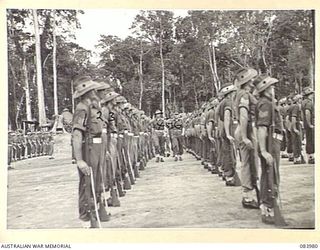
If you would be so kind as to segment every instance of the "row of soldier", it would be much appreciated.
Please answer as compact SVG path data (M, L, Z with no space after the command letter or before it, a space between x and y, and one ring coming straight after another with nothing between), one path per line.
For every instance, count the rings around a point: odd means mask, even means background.
M38 132L28 132L25 135L22 131L16 130L18 131L8 131L8 166L11 167L11 163L17 161L35 157L43 156L48 155L49 159L53 159L54 143L53 136L52 132L36 131Z
M222 177L227 186L242 186L242 206L247 209L261 209L261 218L264 223L281 225L285 224L278 207L280 177L279 173L280 153L283 158L288 155L290 160L297 164L304 163L302 148L302 137L304 130L306 135L306 153L310 164L314 164L314 124L313 91L310 87L306 87L301 94L291 95L276 102L274 91L274 86L279 80L265 75L258 76L257 70L246 68L238 71L234 83L227 83L222 86L217 97L205 104L200 109L189 114L184 118L185 130L185 140L187 151L193 154L209 171ZM238 177L236 169L237 160L241 161L240 178Z
M121 205L119 197L126 196L126 190L130 190L140 176L140 171L144 170L148 161L155 156L153 149L158 147L154 145L155 141L152 136L152 120L141 111L133 106L122 96L115 92L113 88L107 83L103 81L93 81L90 77L80 76L74 79L74 87L75 91L73 97L78 103L75 110L73 118L72 139L73 157L78 168L79 178L79 216L84 228L90 228L101 227L101 221L108 221L111 215L107 211L107 206L117 207Z

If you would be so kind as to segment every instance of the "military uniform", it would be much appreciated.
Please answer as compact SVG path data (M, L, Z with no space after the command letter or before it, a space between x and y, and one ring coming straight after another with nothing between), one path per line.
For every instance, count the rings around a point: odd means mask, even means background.
M283 138L282 131L282 121L280 111L272 102L272 96L263 95L259 100L256 107L256 125L258 129L259 141L259 155L261 162L260 194L261 204L261 214L263 222L270 224L274 223L274 203L273 199L277 199L280 179L279 174L280 150L281 142ZM269 77L263 77L257 86L258 91L262 92L279 80ZM273 157L273 166L270 166L267 161L265 150Z
M172 143L172 147L174 158L175 156L175 161L179 160L181 161L182 160L183 148L183 130L184 132L183 122L179 114L176 114L172 121L172 127L170 131Z
M156 117L152 122L153 129L154 135L154 143L156 158L156 162L159 162L159 160L164 161L163 157L165 156L165 122L164 118L160 117ZM159 114L163 114L159 111L158 111L154 114L157 116Z
M308 163L310 164L314 164L314 113L314 108L313 101L309 96L314 93L312 89L309 87L305 87L304 92L305 98L302 104L303 117L303 121L306 135L306 152L308 156ZM307 117L307 112L309 113L310 117L311 118Z
M293 99L293 105L291 113L291 120L292 124L291 129L292 140L293 146L294 164L299 164L304 162L303 157L301 153L302 151L302 133L301 120L302 122L301 115L302 114L301 107L299 100L303 97L299 95L296 95Z
M232 130L233 124L233 117L234 113L232 105L232 92L237 91L234 85L230 83L227 83L221 87L220 93L223 93L224 97L220 106L219 113L219 119L224 123L221 136L222 141L222 145L221 151L223 151L223 155L221 160L222 162L222 168L224 177L226 181L227 186L236 186L236 163L234 147L234 142ZM226 117L227 111L229 114L228 118L229 122L229 126L230 127L226 128L227 122Z
M90 97L86 96L77 104L73 118L73 146L75 150L75 155L77 162L79 177L79 219L85 222L91 221L91 227L97 227L96 222L100 220L100 212L99 215L97 209L99 206L99 212L105 208L101 198L104 191L103 188L103 163L105 160L105 151L102 150L102 134L104 125L104 121L100 118L102 114L95 100ZM93 81L88 77L79 77L74 82L75 90L73 98L79 98L91 91L93 92L100 85ZM93 182L88 182L88 174ZM82 152L78 152L80 146Z

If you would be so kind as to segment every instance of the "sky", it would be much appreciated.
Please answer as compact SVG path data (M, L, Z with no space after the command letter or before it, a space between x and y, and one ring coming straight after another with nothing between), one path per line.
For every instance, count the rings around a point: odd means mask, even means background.
M86 49L96 52L95 46L98 42L101 34L108 35L114 35L119 37L124 38L131 34L130 27L133 21L135 16L139 13L140 10L130 9L88 9L84 10L85 14L79 14L79 20L81 25L81 29L76 30L76 41L78 44ZM187 16L187 10L174 10L174 16ZM93 61L98 60L94 55Z

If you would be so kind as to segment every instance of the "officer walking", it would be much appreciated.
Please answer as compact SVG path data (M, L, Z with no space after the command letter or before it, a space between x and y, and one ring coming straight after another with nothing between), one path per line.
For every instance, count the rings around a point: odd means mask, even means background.
M156 162L160 162L158 161L164 162L165 148L165 121L163 117L162 116L162 112L159 110L158 109L155 113L155 117L152 123L153 125L154 138L154 142L156 157Z

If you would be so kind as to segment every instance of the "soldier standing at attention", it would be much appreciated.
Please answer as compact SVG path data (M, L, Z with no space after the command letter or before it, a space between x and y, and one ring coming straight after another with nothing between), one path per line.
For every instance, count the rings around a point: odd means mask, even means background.
M102 153L101 146L102 121L98 118L102 115L99 112L99 102L100 100L95 89L100 86L97 82L92 81L90 77L81 76L74 79L74 84L75 90L73 98L75 99L79 98L80 100L76 107L73 119L73 127L72 131L73 135L73 148L79 175L79 217L85 228L92 227L96 227L96 221L100 221L95 212L99 202L98 202L102 192L101 178L101 173L99 167L100 154ZM93 173L91 177L95 182L90 185L88 182L88 177ZM100 209L102 209L102 205L100 201Z
M286 121L285 123L287 109L286 100L286 98L283 98L279 100L279 104L280 106L279 110L282 118L283 128L283 133L284 137L281 144L281 158L288 158L288 156L285 150L286 150L287 146L286 133Z
M256 141L255 134L253 129L254 125L254 114L257 101L252 94L253 86L254 88L253 81L257 75L257 71L251 68L244 68L236 75L235 84L239 89L236 96L235 106L236 108L236 117L238 121L238 126L235 133L235 137L239 144L241 160L241 172L242 194L242 204L244 208L248 208L259 209L258 201L259 202L253 190L256 188L256 181L258 177L257 168L257 156L255 150Z
M223 123L223 128L221 137L222 139L222 149L223 153L222 164L223 174L225 178L226 184L228 186L236 186L236 180L235 178L236 172L235 168L236 164L236 160L234 157L234 138L232 134L233 116L232 99L233 99L236 88L232 83L225 83L221 88L220 92L224 97L224 98L220 106L219 115L220 119Z
M260 207L261 211L261 218L264 223L269 224L274 224L274 203L273 199L277 199L278 195L279 185L280 144L283 137L282 132L282 127L280 113L274 103L274 84L278 82L277 79L266 76L259 79L261 80L257 83L256 88L260 96L259 100L256 107L256 122L258 139L259 149L259 155L261 162L261 177L260 179L261 203Z
M314 96L314 92L311 87L306 87L303 92L305 97L305 99L302 104L302 108L304 121L304 125L306 133L306 152L308 156L308 162L309 164L313 164L315 163L314 154L314 105L313 100Z
M154 138L154 142L156 157L156 162L160 162L158 161L164 162L164 159L163 159L165 152L165 121L163 117L162 116L162 112L159 110L158 109L155 113L155 117L153 121L152 122L153 126Z
M291 129L292 127L292 123L291 118L292 114L293 106L292 100L293 96L291 93L287 98L287 102L288 106L287 108L286 115L285 123L287 139L287 146L288 160L290 161L294 161L293 150L293 143L292 138L293 138Z
M291 129L293 148L294 160L294 164L300 164L304 163L304 159L301 153L302 153L302 138L301 117L301 107L302 95L298 94L293 97L293 105L291 113L291 124L292 122Z

